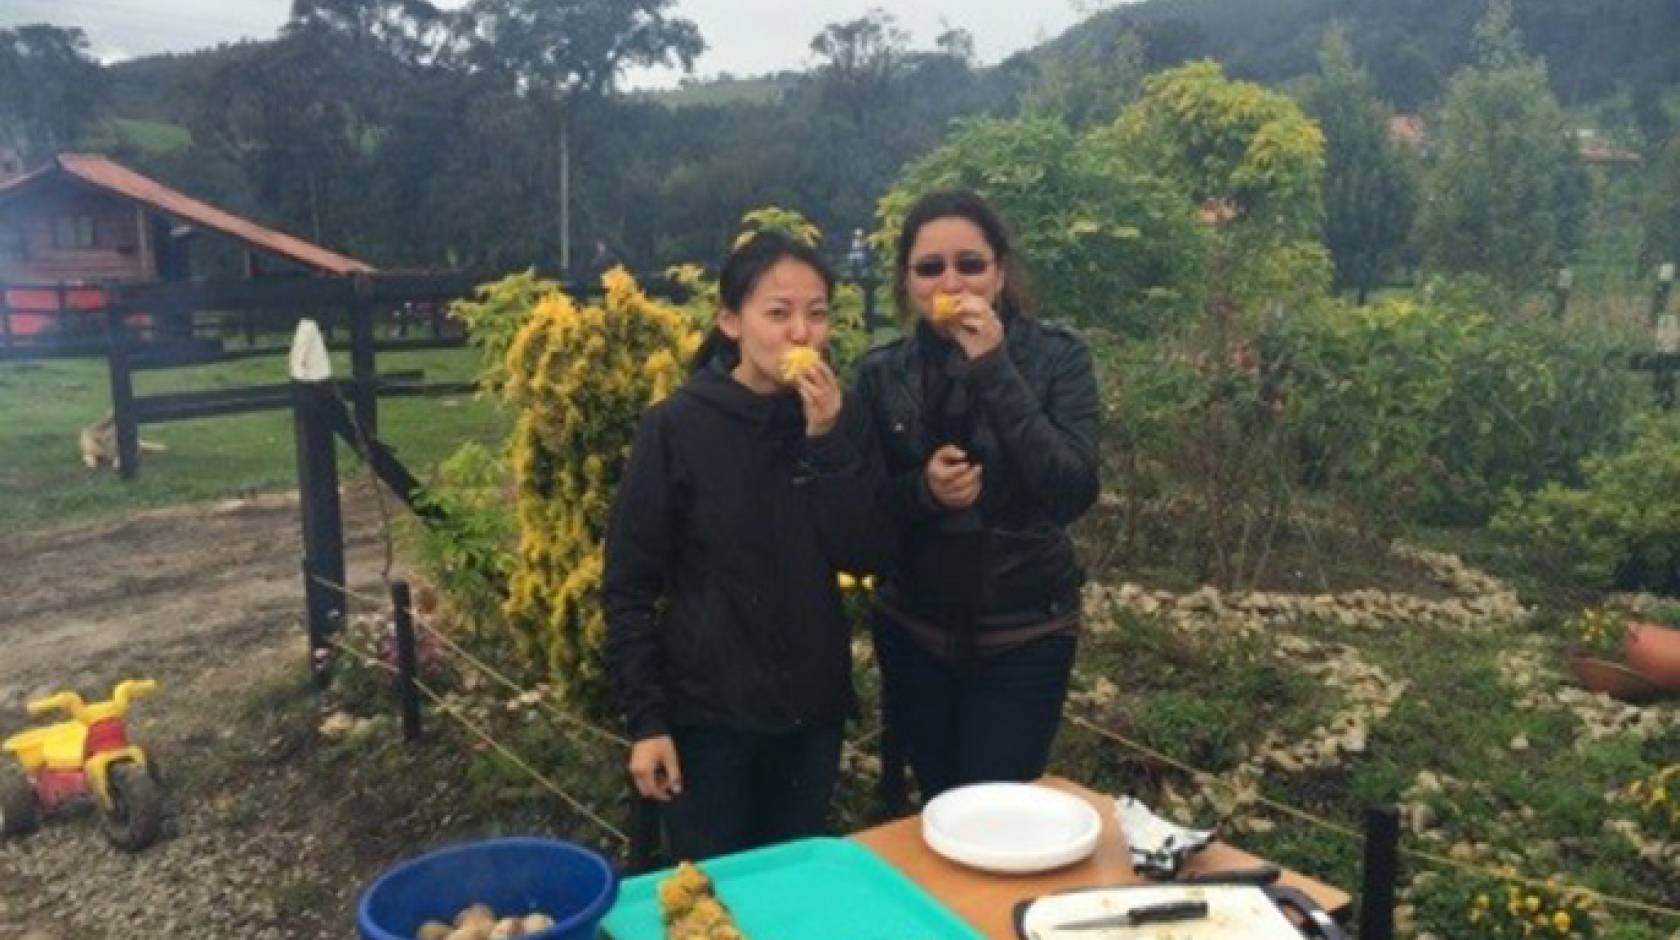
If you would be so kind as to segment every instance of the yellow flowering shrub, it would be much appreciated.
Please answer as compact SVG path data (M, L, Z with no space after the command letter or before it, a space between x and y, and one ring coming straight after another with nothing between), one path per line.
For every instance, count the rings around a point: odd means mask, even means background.
M517 413L509 457L516 487L517 555L504 611L521 650L547 664L564 699L592 709L605 703L601 650L606 626L599 599L603 565L603 544L612 501L639 418L646 407L674 391L701 337L679 309L647 297L630 274L618 267L604 276L605 295L599 304L581 305L558 289L543 295L507 347L502 396Z
M778 232L797 242L813 248L818 246L822 238L822 230L796 210L784 209L773 205L748 211L741 219L740 230L733 244L737 248L744 244L755 235L761 232Z
M1509 938L1549 938L1553 940L1582 940L1598 936L1597 900L1590 894L1565 886L1554 878L1541 886L1489 878L1462 878L1454 876L1436 881L1437 889L1418 899L1418 928L1444 937Z
M1565 624L1566 633L1570 640L1582 653L1611 660L1620 660L1626 643L1627 625L1625 617L1617 611L1603 608L1588 608Z
M1680 841L1680 764L1672 764L1647 777L1633 781L1624 788L1621 794L1624 802L1638 809L1652 836L1668 841Z

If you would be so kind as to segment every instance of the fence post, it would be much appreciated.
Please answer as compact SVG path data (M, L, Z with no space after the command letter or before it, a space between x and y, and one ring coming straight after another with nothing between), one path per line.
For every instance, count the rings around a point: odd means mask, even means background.
M4 282L0 282L0 336L3 340L4 347L10 349L14 344L13 327L9 302L9 293Z
M352 379L352 401L359 434L370 441L378 438L375 345L373 326L374 307L369 297L371 284L366 276L357 276L353 282L354 296L347 311L350 320Z
M1398 879L1398 851L1400 834L1398 810L1391 805L1367 809L1365 816L1365 842L1359 936L1361 940L1392 940L1394 933L1395 892Z
M1654 327L1658 322L1660 317L1667 307L1672 289L1675 276L1675 263L1669 262L1659 266L1657 283L1653 296L1650 314L1650 322Z
M404 741L410 743L417 741L422 733L418 691L416 684L416 646L412 615L410 585L405 581L398 580L391 585L398 673L396 687L401 714Z
M304 547L304 571L312 665L318 686L324 687L326 680L327 639L344 616L345 563L335 444L329 410L336 401L331 384L330 362L318 328L311 319L300 321L291 352L290 365L301 518Z
M130 357L130 339L124 302L109 293L106 300L107 355L112 403L112 412L117 450L117 467L120 479L130 482L136 478L139 468L138 423L134 408L134 398Z
M1553 317L1558 320L1563 320L1566 315L1572 289L1574 275L1572 269L1566 266L1559 269L1554 288Z

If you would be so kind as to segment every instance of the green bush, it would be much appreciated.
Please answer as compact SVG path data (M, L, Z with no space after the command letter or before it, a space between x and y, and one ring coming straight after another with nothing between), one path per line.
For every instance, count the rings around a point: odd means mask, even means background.
M1284 321L1276 345L1283 364L1288 421L1298 429L1313 478L1337 489L1384 522L1482 523L1496 510L1506 490L1529 491L1549 481L1578 481L1583 458L1616 445L1639 401L1636 383L1615 354L1611 335L1593 327L1490 317L1441 304L1393 298L1367 307L1319 303Z
M1551 482L1528 497L1513 497L1493 520L1494 530L1512 541L1533 564L1548 576L1575 581L1586 587L1640 589L1669 593L1680 590L1680 504L1673 497L1680 488L1680 421L1668 416L1644 418L1631 445L1619 453L1587 460L1586 483L1579 488Z
M1009 221L1033 280L1033 291L1045 316L1138 336L1147 335L1198 307L1204 240L1194 216L1194 204L1175 184L1136 168L1120 153L1081 141L1057 121L1040 117L1011 120L981 120L965 123L939 149L909 166L878 205L875 242L882 257L890 259L902 220L915 200L931 190L955 186L970 187L988 198Z
M1122 530L1104 547L1107 557L1126 565L1181 570L1198 583L1212 581L1226 588L1247 587L1265 579L1273 540L1282 530L1294 500L1294 458L1285 427L1277 419L1273 397L1249 346L1206 330L1188 330L1150 342L1095 344L1104 401L1105 480L1119 502Z
M431 523L414 522L410 527L419 565L452 602L463 618L463 625L475 634L500 622L507 581L515 567L518 529L510 499L511 477L505 463L482 444L470 441L437 466L434 476L418 499L440 513Z

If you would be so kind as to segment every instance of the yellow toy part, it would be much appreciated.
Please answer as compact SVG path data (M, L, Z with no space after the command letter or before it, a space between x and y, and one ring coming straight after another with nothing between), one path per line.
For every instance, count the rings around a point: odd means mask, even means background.
M107 719L124 717L135 699L156 691L157 684L155 680L147 679L123 680L115 687L111 700L88 704L76 692L63 692L26 703L30 716L41 717L56 710L65 710L75 721L85 724Z
M114 765L128 760L148 770L146 758L142 749L134 745L122 748L103 752L88 759L85 770L88 780L89 788L95 797L102 811L109 812L112 808L109 784L110 769Z
M39 717L61 710L68 713L72 720L21 732L0 743L0 749L14 755L26 772L32 774L40 770L71 771L83 769L83 757L89 725L103 720L125 717L134 699L154 692L157 686L155 679L124 680L117 685L110 700L88 704L76 692L64 692L28 702L26 707L30 716Z
M33 774L40 770L74 771L82 768L87 726L71 721L47 727L28 730L9 737L1 747L16 757L26 773Z

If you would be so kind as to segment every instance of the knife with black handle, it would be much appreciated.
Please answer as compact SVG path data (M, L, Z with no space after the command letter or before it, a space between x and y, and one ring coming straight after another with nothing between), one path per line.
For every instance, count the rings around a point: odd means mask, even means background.
M1207 917L1210 907L1205 900L1176 901L1145 905L1117 914L1053 925L1050 929L1079 931L1088 930L1098 930L1195 920Z

